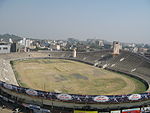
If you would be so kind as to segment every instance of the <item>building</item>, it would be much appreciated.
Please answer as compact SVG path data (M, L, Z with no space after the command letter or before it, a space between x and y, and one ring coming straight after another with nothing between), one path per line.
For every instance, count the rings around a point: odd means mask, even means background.
M26 43L26 38L23 38L22 42L22 46L23 44L25 47Z
M12 43L11 45L10 52L17 52L17 43Z
M30 41L29 39L25 41L25 47L31 48L30 47L31 43L31 39Z
M99 42L99 46L102 47L104 47L104 43L101 39Z
M10 49L11 45L7 43L0 43L0 54L3 53L10 53Z
M50 49L58 51L62 49L61 48L60 45L56 44L54 44L50 46Z
M60 50L60 45L56 45L56 50Z
M9 39L9 43L13 43L12 39L10 37Z

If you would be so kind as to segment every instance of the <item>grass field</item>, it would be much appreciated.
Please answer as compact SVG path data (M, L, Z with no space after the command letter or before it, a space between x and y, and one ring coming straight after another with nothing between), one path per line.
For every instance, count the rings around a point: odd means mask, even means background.
M116 73L102 69L89 65L79 62L69 60L59 59L29 59L31 60L15 61L13 63L13 67L18 83L22 86L35 89L49 91L62 93L79 94L100 95L124 94L133 93L140 93L145 91L146 89L145 85L141 82L133 78L126 75Z

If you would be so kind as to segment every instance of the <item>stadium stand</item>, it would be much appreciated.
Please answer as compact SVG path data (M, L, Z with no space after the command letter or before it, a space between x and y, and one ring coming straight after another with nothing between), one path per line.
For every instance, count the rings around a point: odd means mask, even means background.
M38 109L46 109L46 106L57 107L59 108L54 109L50 108L53 113L59 113L62 109L63 108L69 110L64 112L66 113L70 113L73 111L67 109L72 109L86 109L85 108L94 110L95 109L107 109L124 108L122 107L129 108L135 106L140 106L147 105L150 101L150 93L146 92L141 94L116 95L85 95L65 94L61 94L52 92L48 92L36 90L25 88L18 86L16 79L10 64L10 60L14 60L32 58L62 58L79 61L96 66L109 70L124 73L134 77L141 80L142 81L147 85L147 88L149 88L150 78L150 60L140 55L126 51L121 51L120 55L116 56L112 55L112 50L101 50L103 51L85 52L81 52L77 53L77 57L75 58L72 57L72 52L48 52L50 51L44 52L42 51L38 52L20 53L0 54L0 89L0 98L8 103L12 102L17 103L15 107L13 105L14 109L18 107L26 110L33 111L31 108L30 103L31 105L36 104L43 107L44 105L44 108L40 108ZM31 106L37 109L39 108L34 106ZM61 108L61 110L58 109ZM26 105L27 107L24 106Z
M104 66L106 63L107 65L106 69L109 69L122 72L126 72L124 73L135 75L143 79L148 82L149 85L150 81L150 72L149 68L150 64L150 60L146 58L145 57L134 53L124 51L123 50L119 56L115 56L111 59L106 61L106 62L101 65L102 66Z

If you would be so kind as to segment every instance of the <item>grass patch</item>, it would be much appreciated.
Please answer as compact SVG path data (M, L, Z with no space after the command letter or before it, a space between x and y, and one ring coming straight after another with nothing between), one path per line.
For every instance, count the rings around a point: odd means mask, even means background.
M134 78L121 74L101 69L82 63L74 61L67 60L61 59L28 59L30 60L15 61L11 62L17 81L18 82L20 86L36 89L41 90L43 90L43 83L45 87L44 89L47 91L55 91L57 90L63 93L81 94L100 95L124 94L135 93L141 93L145 91L146 89L145 85L140 81Z
M141 81L136 79L132 77L129 77L130 76L124 75L122 76L127 76L127 77L132 80L133 80L136 85L136 87L137 87L135 91L131 92L135 94L138 93L142 93L146 91L147 90L145 84L141 82Z

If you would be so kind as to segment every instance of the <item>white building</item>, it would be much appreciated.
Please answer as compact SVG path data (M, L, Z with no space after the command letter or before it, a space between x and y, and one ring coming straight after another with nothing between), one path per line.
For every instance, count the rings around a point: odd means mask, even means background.
M0 54L3 53L10 53L10 49L11 45L6 43L0 43Z
M104 46L104 43L101 39L99 42L99 46L102 47Z
M25 47L30 47L31 43L31 39L30 41L29 39L25 41Z
M23 38L22 42L22 46L23 44L25 47L26 42L26 38Z
M56 45L56 50L60 50L60 45Z
M26 38L24 38L18 42L20 43L18 44L25 46L26 46Z
M10 37L9 39L9 43L13 43L12 39Z

